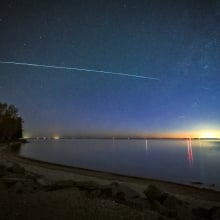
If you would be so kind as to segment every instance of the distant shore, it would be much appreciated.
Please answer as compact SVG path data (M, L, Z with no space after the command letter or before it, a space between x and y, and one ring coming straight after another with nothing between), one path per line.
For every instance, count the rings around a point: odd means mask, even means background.
M110 189L106 186L113 186L110 184L115 183L125 185L132 191L137 192L140 196L139 200L131 201L137 206L147 204L144 198L146 189L151 185L155 186L162 191L174 196L179 200L190 205L194 210L198 207L211 210L214 207L220 207L220 192L193 186L178 184L169 182L150 179L138 178L115 174L70 167L47 163L20 157L8 146L1 146L0 151L0 165L7 168L3 168L10 171L3 176L0 182L0 190L1 198L4 198L4 194L3 189L7 191L15 201L19 202L21 195L27 199L30 199L29 203L34 205L34 199L38 199L37 198L43 202L43 199L50 198L45 207L45 211L48 215L47 211L53 206L50 202L56 201L58 205L63 208L63 205L59 201L63 195L71 194L70 198L74 206L78 206L73 201L77 198L82 202L81 206L91 206L90 201L90 197L92 194L92 204L94 201L94 196L96 205L99 206L104 203L109 203L101 210L102 214L108 212L110 216L119 215L120 211L125 209L129 214L127 214L135 220L135 215L140 216L146 215L149 216L153 215L151 219L157 219L161 214L159 210L151 207L155 206L151 204L145 211L134 208L124 197L122 192L119 197L120 198L109 195L104 198L97 196L105 192L104 189ZM4 185L3 180L23 179L31 175L35 182L40 182L36 187L40 189L34 191L32 199L29 193L22 193L20 194L13 191L20 190L18 185L22 185L17 181L15 184L17 188L13 185L9 187ZM14 166L19 166L22 171L19 175L17 174L10 173ZM45 191L45 187L54 188L58 187L58 189L52 192ZM83 184L85 189L82 194L77 190L82 188ZM26 215L23 212L25 207L22 207L20 211L23 217ZM120 210L116 212L111 210L114 207ZM71 180L73 185L73 188L68 185ZM8 198L8 206L10 206L10 198ZM93 192L85 195L84 192ZM91 212L96 215L91 209L88 213ZM166 219L170 216L165 215ZM70 219L69 215L65 218ZM59 184L64 185L61 188ZM81 200L77 197L81 196ZM101 219L96 216L96 219ZM23 190L21 186L21 191ZM120 200L122 196L122 201Z
M56 138L52 137L35 137L33 138L29 138L23 139L24 141L33 140L52 140L73 139L77 139L75 140L82 139L91 139L98 140L96 139L105 140L113 140L111 139L118 140L153 140L186 140L190 138L190 139L195 140L213 140L220 141L220 138L207 138L189 137L182 137L178 138L166 137L58 137L60 138L54 137Z

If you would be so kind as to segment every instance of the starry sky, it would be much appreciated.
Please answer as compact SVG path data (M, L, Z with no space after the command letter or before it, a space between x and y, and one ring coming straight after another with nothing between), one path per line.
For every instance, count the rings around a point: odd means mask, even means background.
M0 101L16 105L24 121L24 135L29 137L44 136L134 136L143 137L147 135L156 136L164 136L198 135L199 131L211 131L220 132L220 17L220 2L216 0L166 0L147 0L143 1L121 0L98 0L48 1L34 0L30 1L18 0L3 0L0 4L0 61L8 61L83 68L140 75L159 78L156 80L91 72L4 64L0 64Z

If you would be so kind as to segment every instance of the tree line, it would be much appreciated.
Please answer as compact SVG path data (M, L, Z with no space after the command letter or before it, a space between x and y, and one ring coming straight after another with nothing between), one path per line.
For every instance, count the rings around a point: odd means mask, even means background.
M22 118L18 115L18 109L13 105L9 105L6 103L1 103L0 101L0 142L10 141L15 140L17 140L23 136L22 134L23 128L23 122Z

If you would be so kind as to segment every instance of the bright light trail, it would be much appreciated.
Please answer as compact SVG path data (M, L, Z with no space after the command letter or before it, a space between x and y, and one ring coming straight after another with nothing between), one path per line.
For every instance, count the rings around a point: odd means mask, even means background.
M142 78L151 80L155 80L160 81L160 79L152 77L142 76L144 75L129 74L125 73L115 72L100 70L96 70L83 68L73 67L62 66L48 65L39 64L31 63L18 62L10 61L0 61L0 64L6 64L19 65L35 67L50 68L57 69L74 70L79 71L92 72L108 74L115 75L131 77Z

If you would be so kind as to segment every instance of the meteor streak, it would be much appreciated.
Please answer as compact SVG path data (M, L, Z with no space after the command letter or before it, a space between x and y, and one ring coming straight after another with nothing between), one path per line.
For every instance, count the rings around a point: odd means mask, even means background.
M92 72L108 74L115 75L131 77L142 78L147 79L160 81L160 79L152 77L145 76L141 75L131 74L116 72L107 71L101 70L96 70L83 68L73 67L62 66L48 65L39 64L31 63L18 62L10 61L0 61L0 64L6 64L19 65L35 67L48 68L58 69L73 70L79 71Z

